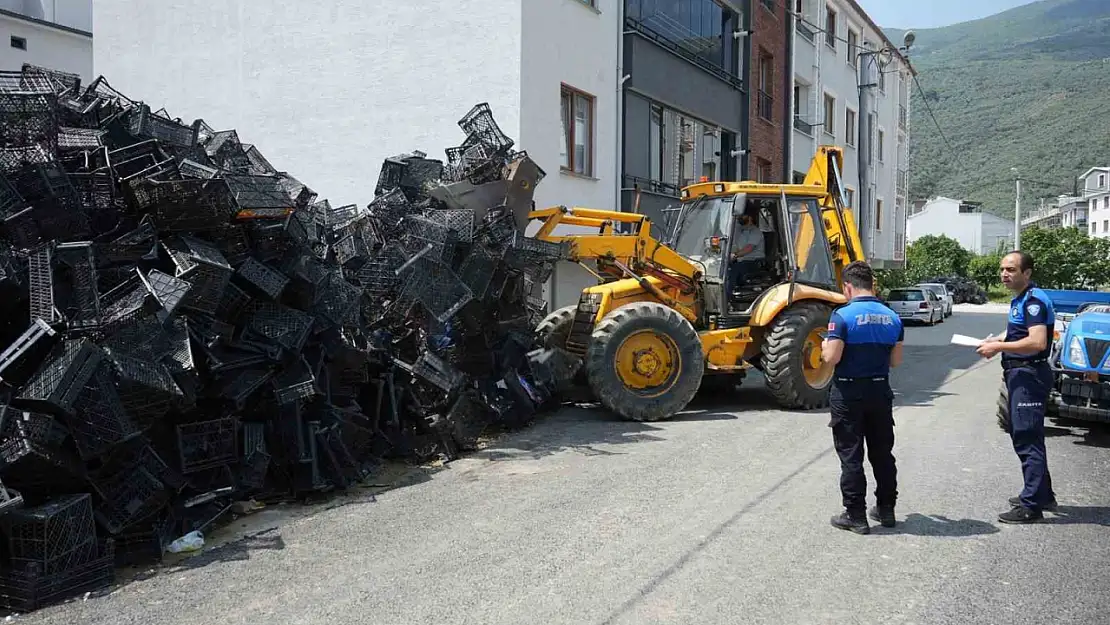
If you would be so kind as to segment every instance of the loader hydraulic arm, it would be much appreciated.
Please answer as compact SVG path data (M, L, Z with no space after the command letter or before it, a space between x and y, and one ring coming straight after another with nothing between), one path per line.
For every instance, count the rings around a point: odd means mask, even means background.
M833 260L840 269L852 262L864 259L863 245L852 212L846 206L845 191L841 174L843 165L843 148L832 146L819 146L804 182L805 185L821 187L824 191L820 203L826 234Z
M542 226L533 238L558 243L569 242L569 260L576 262L591 260L623 265L638 275L645 274L654 276L685 293L693 292L702 272L698 267L653 237L651 233L651 220L642 214L573 207L558 206L529 212L529 220L541 220ZM559 225L593 228L598 230L597 234L591 233L560 235L552 234ZM629 224L631 232L618 232L617 224Z

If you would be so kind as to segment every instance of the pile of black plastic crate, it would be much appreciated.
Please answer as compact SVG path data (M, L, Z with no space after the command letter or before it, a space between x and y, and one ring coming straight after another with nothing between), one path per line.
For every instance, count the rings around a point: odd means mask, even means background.
M441 162L418 153L387 159L369 206L332 206L292 176L275 169L255 146L241 143L235 131L214 131L201 119L189 125L114 91L103 78L83 86L77 77L29 66L0 76L0 350L0 502L0 607L22 612L111 583L113 564L158 558L170 540L226 519L233 500L301 497L346 487L369 476L388 457L450 456L473 444L485 426L525 422L554 395L576 366L564 353L534 349L532 330L545 312L537 290L565 251L560 246L523 237L526 215L543 172L498 129L488 106L478 105L459 123L467 139Z

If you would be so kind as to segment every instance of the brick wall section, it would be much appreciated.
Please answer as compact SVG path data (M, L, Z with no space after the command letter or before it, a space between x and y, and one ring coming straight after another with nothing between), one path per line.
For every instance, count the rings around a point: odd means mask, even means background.
M765 182L783 182L784 158L783 124L792 122L785 118L785 109L789 100L785 82L788 66L785 29L786 23L785 1L777 0L773 2L774 9L770 11L761 0L750 0L752 15L752 42L750 60L751 89L750 94L749 146L750 152L748 178L755 179L760 169L760 160L767 162L770 176ZM760 117L760 73L763 54L769 54L773 59L773 72L769 93L772 99L770 121Z

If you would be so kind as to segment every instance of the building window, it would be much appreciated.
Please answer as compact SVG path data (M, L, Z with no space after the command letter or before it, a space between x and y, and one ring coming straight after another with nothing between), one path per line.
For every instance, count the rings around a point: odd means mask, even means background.
M652 103L648 129L649 169L648 174L652 182L657 183L659 192L676 194L683 187L698 182L702 176L710 180L722 180L726 174L721 154L733 147L733 136L718 127L687 116L658 104Z
M1103 198L1103 208L1110 208L1110 196Z
M854 208L855 204L854 202L855 194L854 189L845 187L845 192L846 208Z
M27 42L25 38L16 36L10 36L10 43L11 47L16 49L23 50L27 50Z
M824 129L825 133L831 136L835 136L835 98L826 93L824 97Z
M1107 233L1110 229L1110 220L1104 220L1103 223L1103 233Z
M850 109L846 109L845 128L845 143L850 146L856 146L857 128L857 113Z
M847 62L854 67L857 65L859 45L858 46L859 36L855 31L849 30L847 37Z
M562 169L586 176L594 176L593 158L593 145L595 97L568 86L563 85L561 95L562 126L563 138Z
M875 208L875 231L882 231L883 209L883 201L877 198Z
M770 182L770 172L771 166L769 162L762 158L756 157L753 160L753 170L751 177L758 183L763 183Z
M773 102L774 74L774 57L762 50L760 56L757 110L760 117L765 120L773 121Z
M661 2L657 0L625 0L625 17L631 27L644 33L653 38L659 38L677 46L680 55L707 62L733 76L737 75L736 54L726 56L724 42L727 37L731 42L731 33L737 29L738 15L715 0L684 0L680 2Z
M825 35L826 45L835 50L837 46L837 12L831 9L827 9L825 31L826 31Z
M883 130L879 128L877 135L877 157L879 162L884 162L885 140L885 134Z
M1098 184L1099 188L1103 188L1105 185L1106 179L1105 175L1099 175L1098 182Z
M775 10L775 0L761 0L761 4L762 4L764 8L772 12L776 11Z

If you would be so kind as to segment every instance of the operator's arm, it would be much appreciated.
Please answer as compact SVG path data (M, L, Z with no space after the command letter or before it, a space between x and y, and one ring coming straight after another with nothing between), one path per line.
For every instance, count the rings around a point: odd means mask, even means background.
M839 363L843 355L843 351L847 334L845 321L838 313L834 312L830 318L827 335L825 339L822 343L822 360L827 363L835 365Z
M897 367L903 362L903 357L904 327L900 328L898 340L892 349L890 357L890 367Z
M1037 298L1031 297L1025 302L1025 320L1028 331L1028 335L1020 340L1011 342L1001 342L999 351L1019 355L1032 355L1045 350L1049 344L1049 334L1047 310L1047 306Z

